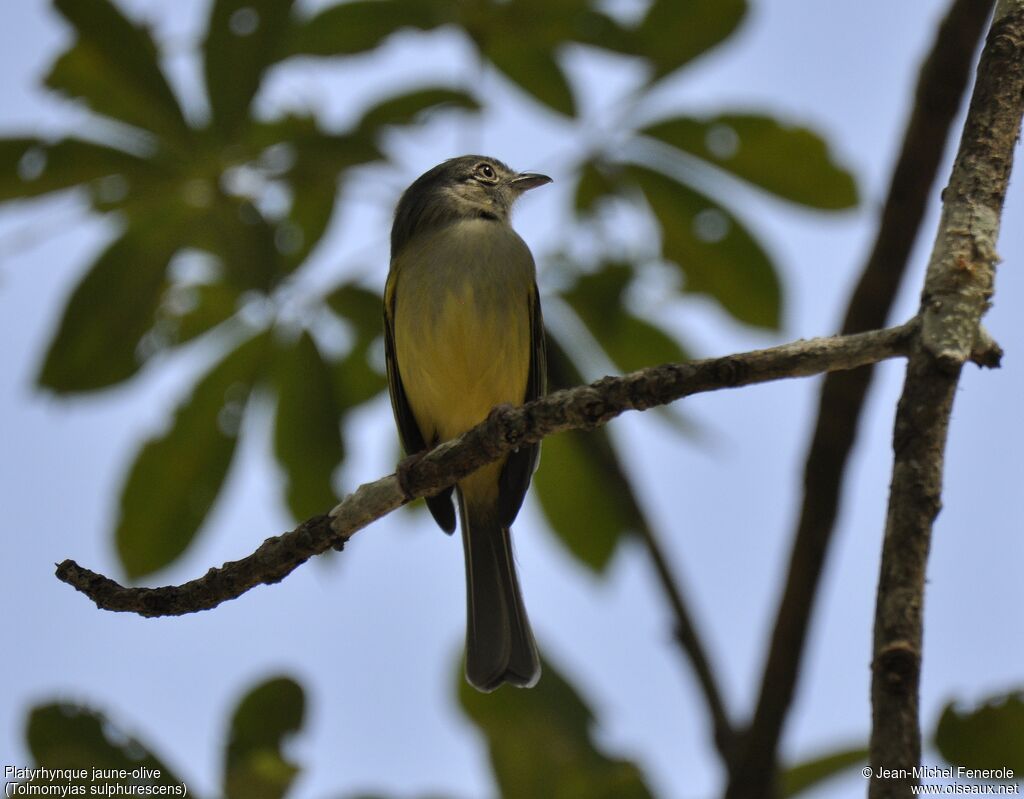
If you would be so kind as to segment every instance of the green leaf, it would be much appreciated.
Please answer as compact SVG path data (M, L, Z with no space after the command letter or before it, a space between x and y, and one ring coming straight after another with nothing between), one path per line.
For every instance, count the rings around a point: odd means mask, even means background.
M747 9L747 0L655 0L635 34L636 54L643 55L653 63L656 78L670 73L721 42L733 33L745 16Z
M355 341L350 352L334 369L335 391L340 407L350 409L365 402L379 394L386 386L385 376L371 366L371 352L381 339L383 326L381 297L376 293L351 283L345 283L335 288L326 298L329 307L353 327Z
M595 747L590 732L594 724L593 715L575 691L550 664L545 662L540 682L529 691L502 689L488 695L475 691L459 676L459 700L465 712L487 737L490 759L503 799L576 799L639 799L652 796L639 770L633 763L608 757Z
M409 27L429 31L441 23L430 4L417 0L355 0L330 6L319 13L293 25L286 44L286 51L292 55L339 56L365 52L376 48L388 37L399 30Z
M603 572L620 540L631 532L642 530L646 523L605 429L590 431L567 431L544 439L539 469L534 478L535 491L547 520L558 537L576 558L595 572ZM550 333L546 336L550 387L552 391L582 384L582 378L557 340Z
M326 231L333 214L338 195L339 180L349 168L377 160L381 157L379 151L366 136L326 134L315 130L295 134L287 144L294 152L294 162L282 177L290 184L293 199L289 214L280 227L276 238L277 246L289 271L293 270L302 264Z
M125 181L125 190L129 191L136 180L152 180L156 175L156 170L152 163L127 152L101 144L74 138L61 139L51 142L32 137L0 139L0 202L14 199L27 198L86 184L100 184L97 188L101 190L103 179L119 178Z
M31 784L52 786L71 785L88 789L94 786L116 784L124 786L138 785L182 786L182 782L148 747L119 729L102 714L90 708L70 703L52 703L34 706L27 717L26 741L37 768L88 770L90 777L94 768L132 771L145 769L145 777L139 778L93 780L89 778L83 779L46 781L36 780ZM193 795L190 784L188 794Z
M303 264L326 232L334 213L338 197L339 179L337 172L319 166L311 159L298 159L287 176L292 188L292 204L287 217L279 224L275 242L287 271L293 271Z
M262 333L245 341L220 361L200 380L189 398L180 405L168 430L144 444L131 467L122 490L115 537L119 558L129 578L138 579L167 566L180 556L192 542L219 493L233 456L242 419L252 389L259 376L267 343L267 333Z
M687 360L689 356L676 341L658 327L629 313L623 305L623 295L633 275L633 270L626 264L607 264L600 271L580 277L575 286L563 296L615 364L625 373L653 365Z
M1024 690L991 697L972 711L960 711L952 701L947 705L940 718L934 737L934 743L942 757L951 764L972 769L1012 769L1015 778L1024 773Z
M466 92L442 87L426 87L396 95L379 102L363 114L359 127L369 133L374 133L384 126L411 125L419 121L428 113L451 108L460 108L472 111L480 111L480 106L476 99Z
M662 229L663 257L677 264L686 276L685 291L709 294L740 322L778 330L781 314L781 287L772 261L750 232L728 211L718 203L669 177L645 167L630 165L627 170L641 188Z
M238 309L240 297L237 289L225 283L205 283L193 285L170 287L161 305L161 317L170 324L172 337L175 344L182 344L198 337L233 317Z
M275 454L285 473L287 505L295 519L300 520L328 511L337 503L338 497L332 486L332 474L344 457L340 428L341 409L334 397L332 367L323 358L310 334L305 331L291 346L279 345L275 353L274 378L278 398L274 435Z
M247 121L249 109L267 68L284 54L283 44L289 32L291 11L294 0L216 0L212 5L204 48L205 80L211 108L213 124L224 140L229 141L243 123Z
M781 797L785 799L799 794L810 789L848 769L865 762L868 758L868 750L864 747L851 747L834 751L786 768L780 776Z
M570 116L575 114L575 102L569 83L556 59L554 51L521 36L503 35L488 42L484 53L501 72L536 99L560 113Z
M274 248L281 258L275 269L282 267L288 274L302 264L327 230L336 204L339 182L350 168L382 159L382 155L370 136L361 131L351 134L335 134L321 131L314 117L292 115L268 122L253 123L246 132L246 145L253 153L253 158L262 153L261 164L279 180L286 183L293 201L289 211L273 233Z
M635 32L624 28L611 17L599 11L584 6L574 9L576 13L572 16L573 30L571 37L574 41L622 53L634 53L636 49L636 41ZM556 8L558 4L550 4Z
M752 114L727 114L708 118L675 117L653 124L639 132L710 162L736 176L787 200L817 209L836 210L854 207L858 200L854 176L835 162L824 139L807 128L786 125L771 117Z
M334 390L340 408L350 409L369 401L386 389L386 377L371 365L366 349L356 349L334 367Z
M383 301L380 295L375 292L352 283L343 283L331 291L326 298L326 302L332 310L353 326L359 343L368 343L383 333Z
M618 193L618 184L608 176L600 164L592 160L588 160L580 166L575 198L575 209L578 215L593 213L601 201Z
M166 141L187 144L192 137L176 98L159 66L159 54L148 30L133 23L109 0L54 0L54 6L76 30L77 40L56 62L45 82L50 88L76 98L81 98L96 112L157 134Z
M298 683L288 677L278 677L258 685L241 700L233 715L225 755L225 794L228 799L279 799L285 795L300 769L285 757L282 747L287 738L301 729L305 705L304 692Z
M217 256L223 266L226 279L239 290L251 289L267 293L287 274L276 229L251 202L218 194L202 212L201 220L188 231L188 244Z
M166 285L166 266L178 246L174 238L151 226L129 227L100 254L72 292L50 344L37 380L40 385L62 394L95 390L108 387L127 379L136 373L148 355L140 350L141 338L153 325L159 302Z

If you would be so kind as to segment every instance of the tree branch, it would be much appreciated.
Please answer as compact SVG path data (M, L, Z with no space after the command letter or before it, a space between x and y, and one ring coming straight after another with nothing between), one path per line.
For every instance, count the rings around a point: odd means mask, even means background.
M182 585L157 588L128 588L67 560L57 566L57 577L90 597L102 609L133 612L145 616L179 615L212 608L258 585L278 582L304 561L333 547L338 549L359 530L414 498L432 495L515 448L538 441L548 435L572 428L592 429L629 410L643 410L677 400L688 395L786 378L809 376L826 371L853 368L908 353L917 328L916 319L901 326L848 336L814 339L726 357L652 367L620 377L606 377L587 386L556 392L520 407L503 406L495 409L484 422L461 436L407 462L402 482L393 474L361 486L327 515L311 518L291 532L266 540L254 553Z
M711 719L714 743L723 760L728 762L734 753L736 744L736 732L727 710L707 653L684 598L681 582L671 571L668 559L657 537L649 525L641 525L639 529L675 618L675 637L691 665L706 702Z
M894 461L876 605L872 683L873 724L870 750L873 775L869 790L870 799L909 797L916 782L910 769L920 764L919 688L925 572L933 522L940 509L944 451L950 414L961 369L984 336L979 323L992 295L1000 217L1024 108L1024 0L1000 0L979 64L977 79L949 186L945 190L942 217L929 264L921 301L922 330L909 358L903 391L897 410L893 441ZM902 776L878 778L880 767Z
M871 365L859 369L829 374L823 382L815 427L805 463L803 500L793 539L789 569L764 667L759 698L744 745L730 769L730 780L726 795L731 798L773 796L778 744L793 698L813 607L839 510L841 487L874 371ZM841 330L846 334L880 328L889 316L919 230L949 134L967 86L973 58L994 0L954 0L938 31L929 54L920 69L914 102L881 216L876 239L848 305Z

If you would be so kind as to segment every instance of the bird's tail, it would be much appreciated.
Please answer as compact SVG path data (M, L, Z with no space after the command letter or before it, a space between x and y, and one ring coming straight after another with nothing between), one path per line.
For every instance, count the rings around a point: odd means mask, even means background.
M467 620L466 675L469 682L479 690L490 692L504 682L523 687L532 687L539 680L541 668L537 649L522 599L511 549L510 528L500 525L494 503L468 503L460 490L460 503L467 583Z

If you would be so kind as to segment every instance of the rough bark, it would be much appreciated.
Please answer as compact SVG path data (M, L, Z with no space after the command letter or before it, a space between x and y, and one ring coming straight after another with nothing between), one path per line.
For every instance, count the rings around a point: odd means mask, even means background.
M403 464L401 481L394 473L360 487L328 514L312 518L290 532L267 540L250 556L210 570L205 576L181 585L155 588L129 588L67 560L57 566L57 577L90 597L100 608L152 616L176 615L209 609L260 584L277 583L304 561L331 548L341 548L354 533L414 498L431 495L513 449L569 428L592 429L629 410L645 410L692 394L854 367L905 354L916 329L916 320L899 327L850 336L813 339L720 358L651 367L620 377L607 377L587 386L556 392L521 407L504 406L495 409L485 421L463 435Z
M908 362L904 386L896 416L893 445L895 459L885 531L876 606L872 682L871 799L909 797L916 782L911 769L920 764L921 743L918 698L922 654L924 583L933 523L940 509L945 446L948 424L961 369L984 336L979 323L992 295L1000 217L1024 107L1024 0L1000 1L980 60L975 88L949 185L945 191L943 212L928 268L921 303L922 328Z
M845 472L874 372L873 364L854 370L829 373L823 381L815 427L805 462L802 503L795 530L788 571L764 667L759 698L741 751L730 765L730 783L726 794L733 799L773 796L778 744L792 703L818 588L838 515ZM902 281L933 187L953 122L962 102L978 45L995 0L954 0L938 29L931 49L920 70L913 105L882 211L875 241L848 305L840 331L845 334L880 328L885 324Z

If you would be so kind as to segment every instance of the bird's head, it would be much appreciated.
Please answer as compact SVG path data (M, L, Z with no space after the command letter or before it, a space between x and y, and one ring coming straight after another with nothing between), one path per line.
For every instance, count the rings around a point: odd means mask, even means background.
M545 175L529 172L519 173L497 159L478 155L466 155L445 161L420 176L403 194L396 209L394 226L392 232L392 255L414 236L427 230L466 219L482 218L507 223L515 200L528 190L551 182L551 178Z

